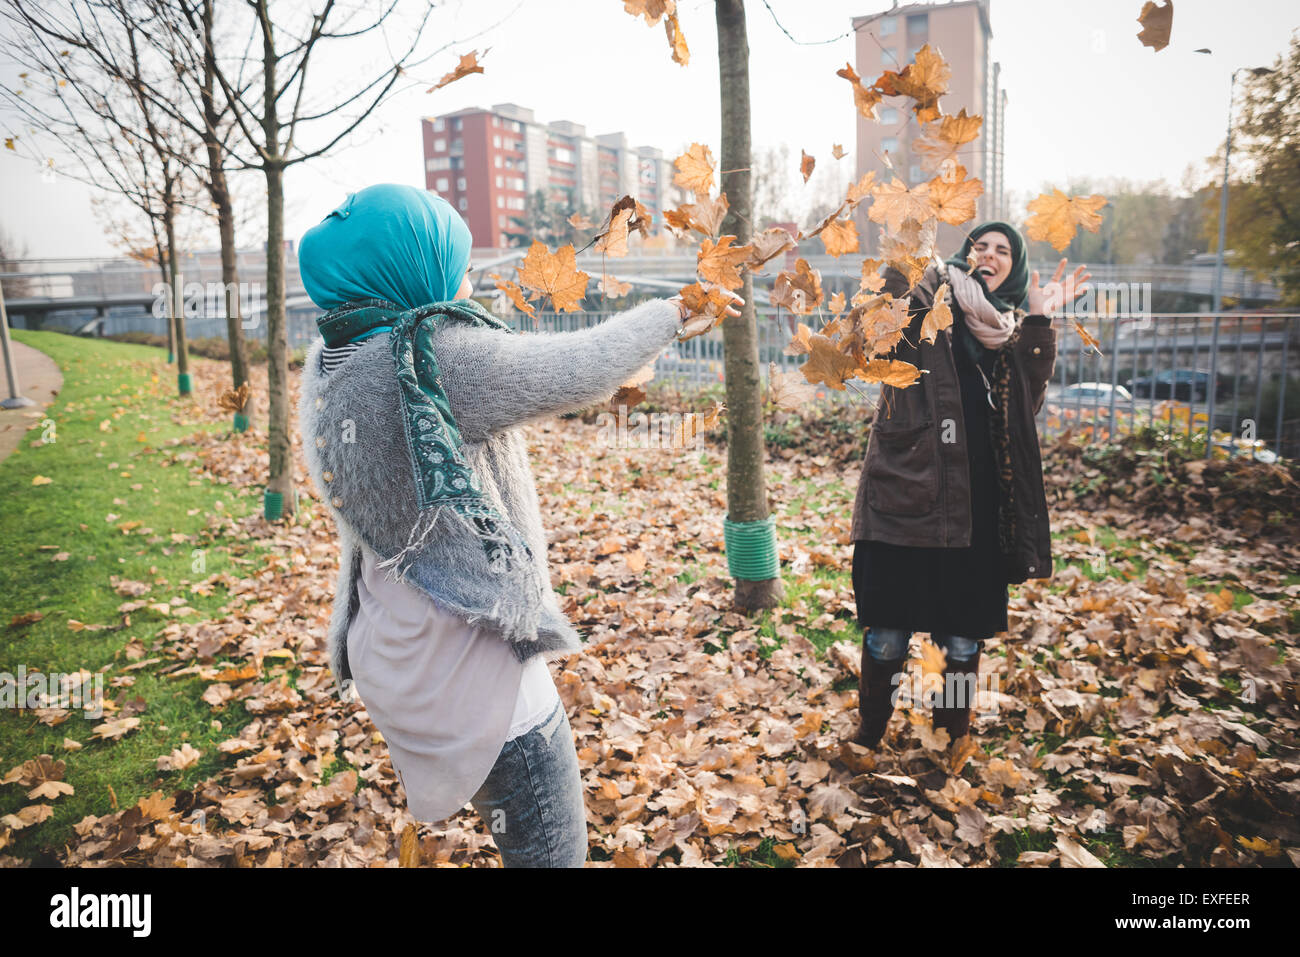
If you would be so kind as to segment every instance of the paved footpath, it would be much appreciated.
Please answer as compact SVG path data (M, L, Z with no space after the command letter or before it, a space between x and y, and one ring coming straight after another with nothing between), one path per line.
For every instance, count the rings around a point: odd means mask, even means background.
M35 401L37 405L13 409L0 408L0 462L9 456L23 439L29 427L44 417L44 408L53 402L62 386L63 377L55 362L39 350L11 340L12 352L21 393ZM8 383L0 364L0 398L8 398Z

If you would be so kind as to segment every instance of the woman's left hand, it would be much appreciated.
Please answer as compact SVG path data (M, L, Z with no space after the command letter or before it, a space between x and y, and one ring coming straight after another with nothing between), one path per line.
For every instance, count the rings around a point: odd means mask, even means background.
M1058 265L1051 280L1043 286L1039 287L1039 274L1036 270L1032 272L1028 292L1029 314L1051 316L1066 304L1071 304L1080 296L1084 295L1089 289L1086 281L1091 277L1084 264L1077 267L1072 274L1065 276L1067 259L1063 258Z

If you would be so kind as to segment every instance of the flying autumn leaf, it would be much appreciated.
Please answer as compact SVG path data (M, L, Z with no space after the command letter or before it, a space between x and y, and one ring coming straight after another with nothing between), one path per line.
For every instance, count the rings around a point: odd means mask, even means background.
M486 54L489 50L485 49L481 55L476 50L461 56L456 68L442 77L436 84L428 89L425 93L431 93L457 80L474 73L483 73L484 69L478 62L478 56Z
M746 265L751 272L757 273L762 266L783 252L797 247L797 242L791 234L781 227L772 227L755 236L750 243L751 253Z
M706 199L710 193L713 183L715 161L708 146L693 142L686 152L674 159L674 165L678 172L674 175L674 183L684 189L694 193L698 200Z
M846 196L846 202L849 209L855 209L858 204L869 195L875 182L875 171L868 171L858 182L849 186Z
M697 268L699 275L708 281L732 290L740 288L743 282L737 267L744 264L750 257L752 250L750 246L732 247L731 244L736 237L728 234L720 237L716 243L707 238L702 242L697 257Z
M1160 5L1148 0L1144 4L1137 19L1143 28L1136 36L1144 46L1150 47L1157 52L1168 45L1171 33L1173 10L1172 0L1166 0Z
M1076 318L1071 317L1073 326L1078 336L1085 345L1094 349L1100 354L1099 342Z
M639 386L626 386L621 386L614 394L610 401L610 408L615 411L621 406L631 409L646 399L647 395L646 391Z
M976 178L966 179L966 169L957 165L954 179L950 181L937 177L929 181L929 200L936 216L940 221L953 225L959 225L973 219L976 213L976 200L984 191L982 182Z
M673 442L672 447L683 448L693 443L695 437L703 432L712 430L720 423L722 414L725 410L725 404L716 401L714 407L706 413L685 413L682 418L682 423L673 436Z
M889 184L881 184L872 188L873 202L868 213L870 219L885 226L887 232L896 233L902 229L904 221L909 219L922 223L935 217L935 212L929 201L929 183L923 183L910 190L904 183L895 177Z
M503 279L498 273L490 273L489 278L496 280L495 287L506 295L517 309L531 317L535 315L535 307L526 301L523 291L517 283Z
M909 323L910 300L906 298L896 299L887 294L882 294L856 307L852 315L864 343L864 351L869 355L882 355L893 349L900 340Z
M791 374L781 372L775 362L769 362L769 372L766 402L774 408L789 411L797 411L816 399L818 390L810 384Z
M914 384L919 378L921 370L911 363L894 359L873 359L857 372L857 377L869 382L876 382L896 388L906 388Z
M673 11L665 20L665 28L672 55L672 60L685 67L689 64L689 50L678 20L677 15Z
M862 261L860 290L864 292L877 292L883 287L885 280L880 271L884 264L882 260L870 258L866 258Z
M801 231L798 235L798 239L802 240L817 236L839 217L848 205L847 201L831 211L819 224L807 231Z
M807 361L801 366L800 370L808 382L814 384L824 384L839 391L846 391L845 380L853 377L858 367L854 359L840 350L830 339L814 332L809 338L810 348Z
M249 384L245 382L240 384L239 389L228 389L219 396L216 403L218 408L224 411L235 413L240 412L247 402L250 392Z
M968 116L964 107L959 114L943 116L937 120L926 123L922 129L922 133L912 144L912 152L918 156L923 170L927 172L937 172L949 159L955 159L959 147L976 139L982 124L982 116Z
M786 308L796 314L802 315L811 313L821 305L824 299L819 271L811 267L804 258L796 259L796 266L794 272L784 271L778 274L775 280L770 298L771 304Z
M951 71L941 54L932 50L927 42L916 54L914 61L900 72L887 71L876 81L875 88L885 96L904 95L915 100L913 109L919 124L941 117L938 105L939 98L947 92Z
M851 219L833 221L819 234L828 255L836 258L859 250L859 239L855 222Z
M594 251L610 257L625 257L628 253L628 224L632 217L634 212L632 208L625 208L613 215L609 226L603 235L595 242Z
M784 350L784 354L790 356L807 355L811 350L811 340L812 330L802 322L797 325L796 331Z
M841 144L834 144L832 150L832 156L837 160L842 158L848 153L843 148Z
M928 342L934 343L939 332L951 326L953 318L950 307L945 300L949 289L948 284L944 283L939 286L935 293L932 307L923 319L920 336Z
M535 240L518 268L518 277L520 285L537 293L550 296L554 307L558 311L573 312L581 311L580 303L585 294L590 275L577 269L575 251L572 244L565 245L552 255L544 243Z
M678 235L683 235L683 230L694 230L708 237L716 236L726 215L729 205L724 192L715 199L705 198L694 204L684 204L676 210L668 210L664 212L664 223Z
M1025 234L1033 241L1047 240L1057 251L1064 250L1075 236L1078 226L1096 234L1103 218L1098 211L1107 203L1106 197L1096 194L1089 196L1070 196L1055 188L1051 195L1042 194L1029 202L1027 209L1032 214L1025 224Z
M566 220L570 225L579 230L585 230L593 228L596 224L582 213L575 213Z
M801 174L805 183L807 183L815 167L815 158L801 150L800 175Z
M922 279L928 263L928 257L917 256L906 243L884 235L881 239L880 252L886 263L903 274L909 289Z
M614 277L606 275L601 278L598 282L598 288L602 293L610 298L620 298L626 295L632 288L632 284L628 282L621 282Z
M878 119L875 108L882 100L882 94L873 87L867 87L862 83L861 78L851 64L846 63L845 67L837 71L836 75L849 81L852 85L855 106L862 117L873 121Z
M705 286L697 282L682 288L679 292L691 315L708 317L713 320L714 326L725 317L725 309L735 301L721 287L714 285Z
M832 313L837 314L841 313L844 309L846 304L846 298L844 292L840 291L832 295L828 307Z
M625 11L634 17L643 16L649 28L655 26L663 16L675 14L676 6L675 0L624 0Z

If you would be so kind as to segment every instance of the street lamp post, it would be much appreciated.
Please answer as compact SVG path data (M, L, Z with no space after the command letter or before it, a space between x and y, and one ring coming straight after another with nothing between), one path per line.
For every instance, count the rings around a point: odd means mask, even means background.
M1233 108L1236 75L1244 70L1257 77L1271 74L1274 70L1258 66L1256 68L1236 68L1231 75L1223 176L1218 227L1218 240L1213 287L1213 327L1212 331L1209 381L1206 386L1207 398L1207 432L1205 458L1209 460L1212 454L1215 405L1217 386L1217 362L1222 303L1222 285L1224 269L1229 180L1229 163L1231 147ZM1194 384L1188 398L1194 399ZM1233 454L1234 445L1229 445L1229 456ZM1230 443L1234 442L1234 437L1230 436Z

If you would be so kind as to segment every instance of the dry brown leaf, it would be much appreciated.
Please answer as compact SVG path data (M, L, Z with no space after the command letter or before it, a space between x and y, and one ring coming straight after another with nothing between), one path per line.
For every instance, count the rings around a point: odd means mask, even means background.
M505 293L517 309L531 317L535 315L535 307L526 301L524 294L519 285L512 281L506 280L496 273L489 273L489 278L496 280L494 287Z
M625 208L612 215L609 226L601 237L594 244L594 251L603 255L616 258L626 256L628 252L628 225L633 215L633 209Z
M920 224L936 217L929 197L930 183L922 183L911 189L895 176L889 184L876 185L871 190L873 201L868 214L872 221L883 224L888 232L897 233L902 230L904 221L910 219Z
M457 80L474 73L483 73L484 69L478 62L478 57L486 54L489 50L485 49L481 55L475 51L462 55L456 68L442 77L436 84L428 89L425 93L431 93Z
M570 225L577 229L584 230L593 228L596 224L584 214L576 212L566 220Z
M245 381L236 389L227 389L217 399L217 407L224 411L234 413L240 412L247 402L250 392L249 384Z
M921 330L921 338L931 343L935 342L938 332L949 327L953 319L950 307L945 300L949 289L948 284L944 283L939 286L934 295L933 305L923 320Z
M844 150L841 144L833 144L832 153L833 158L840 159L847 155L847 151Z
M801 174L805 183L807 183L814 169L816 161L814 157L801 150L800 174Z
M745 266L752 272L757 273L763 265L782 253L797 246L797 242L791 234L781 227L772 227L755 236L750 243L751 253Z
M1054 188L1051 194L1041 194L1029 202L1027 209L1032 214L1025 223L1025 234L1031 240L1048 242L1059 251L1069 245L1079 226L1095 234L1101 225L1102 217L1099 211L1108 202L1104 196L1097 194L1089 196L1070 196Z
M896 388L908 388L919 379L921 372L915 365L901 360L891 359L873 359L860 369L856 370L857 377L869 382L877 382Z
M664 216L666 225L679 236L683 236L685 230L694 230L708 237L716 236L727 213L729 205L724 192L715 199L705 198L694 204L684 204L678 209L665 211Z
M581 301L584 296L590 275L577 269L575 251L572 243L561 247L554 254L550 253L545 244L535 240L518 268L518 277L521 285L540 294L550 296L554 307L558 311L574 312L581 311Z
M775 362L770 362L767 401L770 406L788 411L798 411L817 398L818 390L799 376L781 372ZM804 330L808 328L800 324Z
M947 92L951 71L941 55L926 43L917 53L913 62L899 72L887 71L876 81L875 89L886 96L901 95L915 99L913 109L919 123L937 119L941 114L938 105L939 98Z
M1150 0L1144 3L1137 19L1143 28L1137 35L1143 46L1152 47L1154 52L1164 49L1169 43L1172 25L1173 7L1172 0L1165 0L1162 4L1158 5Z
M801 315L813 312L822 304L824 298L820 278L820 272L812 268L805 259L799 258L796 262L795 271L783 271L777 275L770 298L772 304L786 308L795 313Z
M677 6L675 0L624 0L625 11L635 17L642 16L649 27L657 25L662 16L674 14Z
M850 185L846 197L846 201L849 209L854 209L861 201L869 195L875 180L875 171L869 171L856 183Z
M968 116L964 108L956 115L946 115L937 120L926 123L921 134L912 145L913 152L920 158L922 169L928 172L938 171L950 161L955 161L959 147L974 140L978 136L982 121L982 116Z
M885 278L879 273L885 263L881 260L872 258L866 258L862 261L860 288L861 292L877 292L884 286Z
M851 64L846 64L844 68L837 71L836 75L848 80L852 85L855 106L861 116L872 121L877 120L876 107L884 97L875 87L867 87L862 83L861 78Z
M598 282L598 287L602 294L615 299L620 298L628 294L632 288L632 283L619 281L614 276L606 275L601 278Z
M675 158L674 165L678 172L674 175L674 183L684 189L694 193L698 200L707 199L713 185L714 167L715 161L708 146L693 142L685 153Z
M855 222L851 219L844 219L831 222L821 231L820 236L828 255L837 258L843 255L857 252L859 248L859 239Z
M814 332L809 337L809 352L807 361L801 366L800 370L808 382L814 384L822 383L838 391L846 391L845 381L859 371L854 359L840 350L830 339Z
M752 248L748 245L732 248L731 243L737 237L730 235L723 235L715 243L710 239L703 240L697 255L697 269L700 276L710 282L731 290L739 289L744 282L737 268L745 263L752 254Z
M688 66L690 57L689 49L675 11L665 19L665 28L672 55L674 61L683 66Z
M953 180L949 181L941 177L937 177L929 181L929 200L937 218L941 221L953 225L959 225L973 219L976 213L976 199L985 191L982 182L975 178L966 179L966 169L957 165Z

